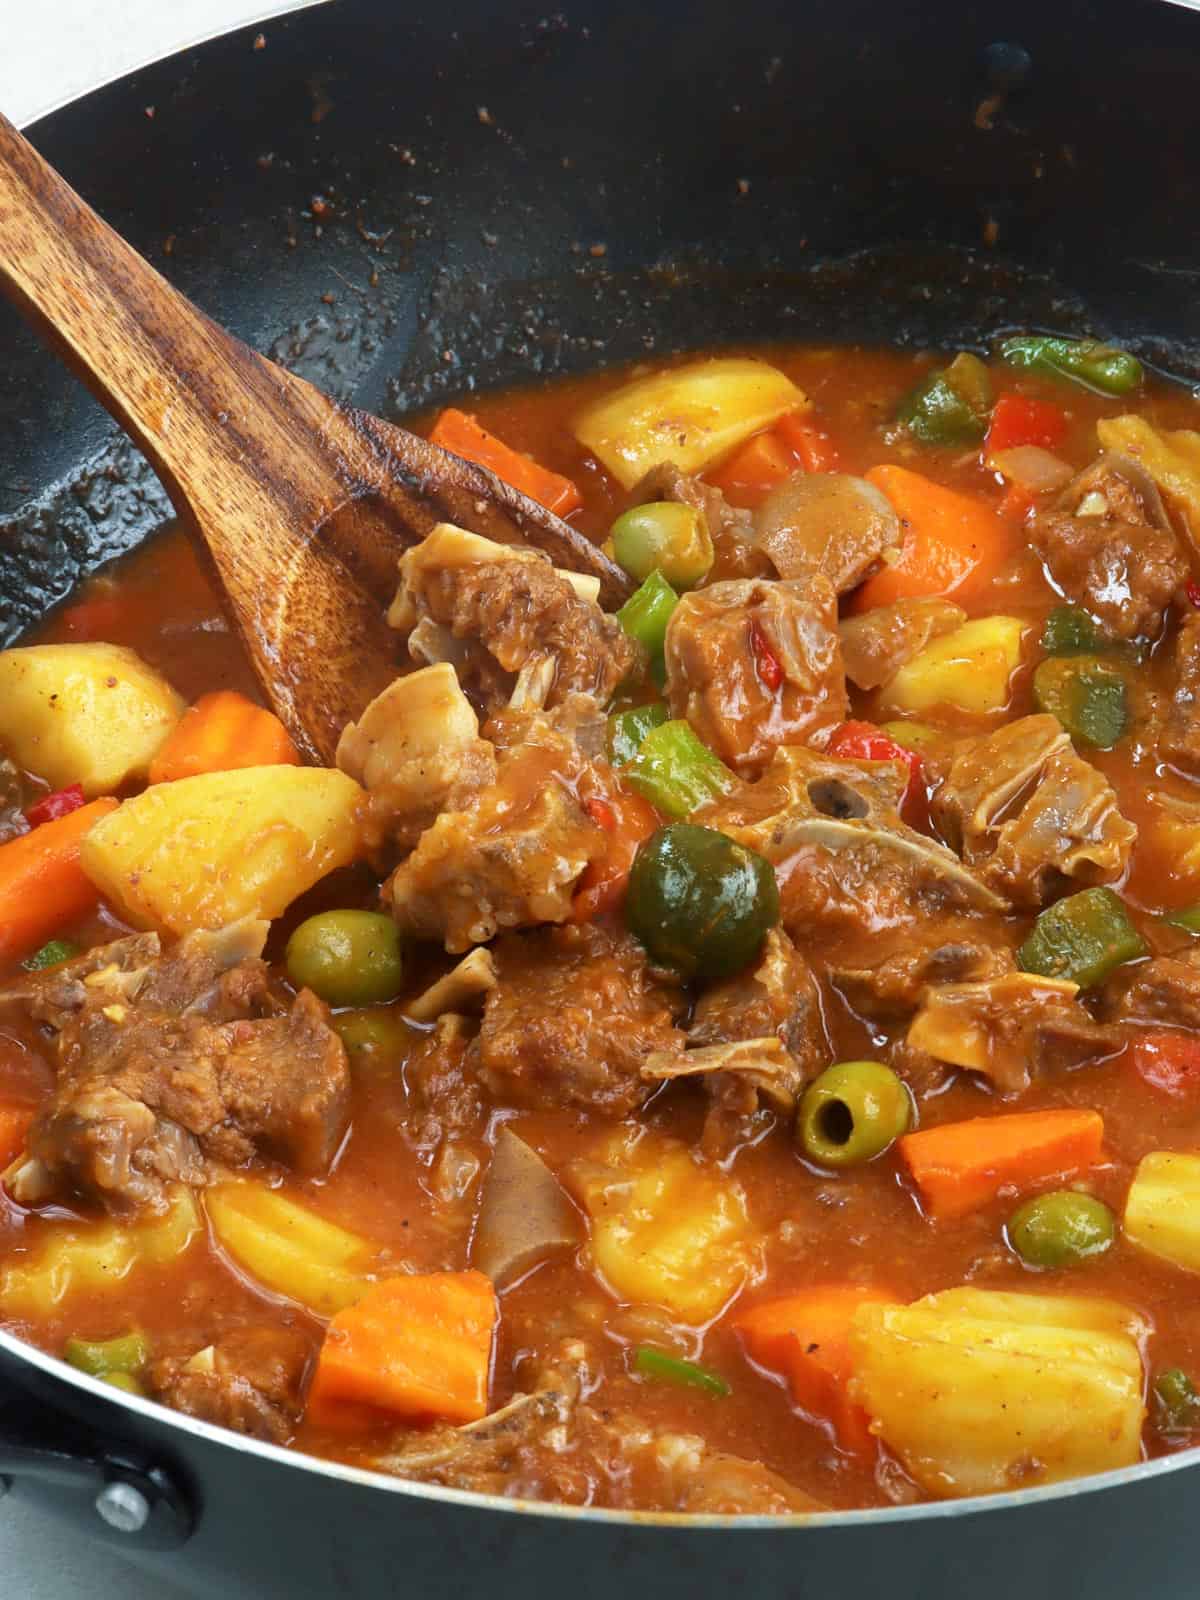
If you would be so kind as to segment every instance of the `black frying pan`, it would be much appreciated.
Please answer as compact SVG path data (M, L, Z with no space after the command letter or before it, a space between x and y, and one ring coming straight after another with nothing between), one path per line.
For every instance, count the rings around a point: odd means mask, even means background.
M346 0L268 27L263 50L249 30L114 85L33 128L34 143L113 224L219 321L327 388L387 416L465 392L678 349L770 337L979 345L1005 325L1039 325L1112 337L1188 381L1200 381L1200 19L1151 0L1012 0L1005 5L659 0L651 12L584 0L562 15L466 0L399 8L390 0ZM1045 1600L1184 1594L1193 1586L1194 1452L1098 1480L965 1504L727 1526L514 1506L375 1478L244 1442L110 1390L0 1335L0 1476L180 1577L202 1573L238 1594L361 1596L403 1590L427 1600L485 1586L491 1600L568 1589L574 1600L639 1590L670 1600L727 1593ZM0 632L11 640L99 562L143 539L168 512L164 494L109 421L9 315L0 312Z

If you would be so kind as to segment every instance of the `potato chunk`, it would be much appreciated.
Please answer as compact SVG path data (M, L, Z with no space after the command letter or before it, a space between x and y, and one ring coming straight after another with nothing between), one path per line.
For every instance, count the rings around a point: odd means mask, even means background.
M133 925L181 935L194 929L215 930L248 917L272 919L329 872L354 860L360 849L359 807L364 792L347 775L332 770L284 765L215 772L154 786L122 805L87 834L80 854L84 871Z
M1154 1152L1144 1157L1138 1167L1126 1200L1124 1227L1126 1238L1150 1254L1190 1272L1200 1272L1200 1154Z
M566 1175L591 1220L590 1254L597 1270L622 1300L663 1305L688 1324L702 1324L716 1315L742 1284L751 1266L750 1224L742 1185L716 1169L699 1166L683 1143L652 1133L627 1127L601 1141L590 1160L577 1161Z
M1136 1313L1110 1300L963 1289L928 1296L908 1306L865 1305L856 1314L852 1342L856 1373L849 1390L870 1415L872 1428L927 1493L946 1498L1045 1484L1131 1464L1138 1459L1144 1411L1141 1343L1150 1329Z
M0 743L20 766L44 779L54 791L79 782L89 798L113 792L132 780L144 780L153 757L182 714L186 705L169 683L129 648L101 643L37 645L0 652Z
M931 643L901 667L881 693L886 705L909 714L925 712L942 705L983 716L1006 709L1010 700L1010 679L1020 664L1022 639L1029 625L1017 617L997 615L972 620Z
M173 1190L166 1213L139 1220L76 1221L64 1219L46 1227L34 1249L25 1255L15 1254L0 1272L0 1318L51 1317L69 1299L86 1296L89 1303L121 1289L131 1277L149 1267L166 1265L179 1257L202 1232L201 1220L191 1190L180 1185Z
M264 1287L299 1302L321 1316L331 1316L358 1300L371 1284L367 1271L376 1252L370 1243L261 1183L231 1182L212 1187L205 1194L205 1207L215 1238L244 1271Z
M808 408L807 397L780 370L753 359L719 358L687 364L638 379L584 410L572 425L576 436L628 490L653 467L670 463L686 473L699 472L789 411Z

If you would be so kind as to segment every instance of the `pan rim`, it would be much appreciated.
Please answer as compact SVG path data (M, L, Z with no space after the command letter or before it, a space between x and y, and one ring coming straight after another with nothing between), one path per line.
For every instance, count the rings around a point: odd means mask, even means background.
M1035 1507L1151 1481L1200 1465L1200 1446L1105 1472L1002 1493L897 1506L787 1514L711 1514L625 1511L516 1498L440 1486L343 1463L244 1436L176 1411L156 1401L118 1391L4 1329L0 1329L0 1352L35 1368L52 1380L210 1444L342 1484L481 1511L629 1529L662 1528L690 1532L733 1532L853 1530L989 1515Z

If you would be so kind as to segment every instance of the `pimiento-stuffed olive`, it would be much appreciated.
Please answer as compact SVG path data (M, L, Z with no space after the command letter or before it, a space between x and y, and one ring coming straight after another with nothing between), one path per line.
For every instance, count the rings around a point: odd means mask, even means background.
M716 830L678 822L658 830L640 847L631 870L624 912L629 927L656 962L686 977L718 978L732 975L747 965L758 951L766 933L779 919L779 895L773 867L764 858Z
M834 1168L856 1166L878 1157L912 1125L912 1099L904 1082L891 1068L871 1060L836 1063L820 1075L806 1090L797 1113L796 1138L804 1154L819 1165Z
M285 960L289 978L298 987L307 987L333 1006L363 1006L391 1000L400 992L403 968L398 930L389 916L361 910L340 910L316 914L297 926L288 941Z
M1053 1268L1073 1264L1107 1251L1114 1242L1116 1230L1115 1218L1109 1207L1092 1196L1069 1189L1041 1195L1021 1205L1009 1220L1007 1232L1010 1245L1027 1265L1043 1268Z

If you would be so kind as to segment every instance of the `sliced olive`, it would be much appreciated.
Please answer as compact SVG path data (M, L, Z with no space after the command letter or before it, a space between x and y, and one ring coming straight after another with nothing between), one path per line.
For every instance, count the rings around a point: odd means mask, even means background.
M288 941L285 957L288 976L297 987L307 987L333 1006L363 1006L395 999L402 985L402 962L399 934L394 921L382 914L358 910L340 910L317 914L298 925Z
M890 1067L868 1060L837 1063L821 1074L806 1090L797 1113L796 1137L806 1157L822 1166L838 1168L860 1165L880 1155L912 1125L912 1099L904 1082Z
M1074 741L1109 750L1123 736L1128 724L1128 697L1125 677L1116 666L1098 657L1085 655L1065 656L1050 656L1036 668L1033 680L1034 700L1040 710L1055 715Z
M640 847L631 870L625 906L627 924L655 961L687 978L729 976L745 967L756 955L767 932L779 919L779 894L773 867L764 858L716 830L678 822L660 829Z
M401 1016L394 1009L371 1008L346 1011L334 1017L333 1025L352 1059L364 1058L374 1062L384 1062L391 1058L399 1058L412 1038Z
M1092 1196L1072 1190L1062 1190L1041 1195L1021 1205L1010 1219L1007 1228L1008 1239L1013 1248L1027 1265L1042 1268L1053 1268L1074 1264L1105 1252L1113 1245L1116 1232L1115 1218L1109 1207Z

